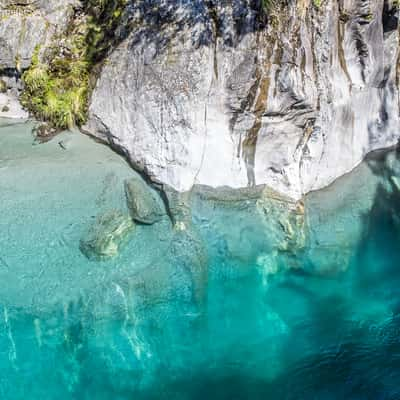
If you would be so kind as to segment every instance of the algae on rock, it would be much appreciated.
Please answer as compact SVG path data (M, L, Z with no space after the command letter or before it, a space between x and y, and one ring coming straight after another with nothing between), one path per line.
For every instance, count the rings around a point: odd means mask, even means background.
M161 198L155 190L148 185L140 178L131 178L125 182L125 190L128 206L133 220L145 224L153 224L161 220L166 214L165 208Z
M131 218L127 215L119 211L110 211L98 217L94 223L89 229L86 235L80 240L80 250L88 259L101 260L117 256L121 248L125 242L129 234L134 230L135 226Z

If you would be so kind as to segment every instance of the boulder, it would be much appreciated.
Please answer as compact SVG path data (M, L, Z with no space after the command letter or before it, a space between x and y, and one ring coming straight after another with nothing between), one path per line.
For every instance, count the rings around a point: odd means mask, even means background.
M33 128L32 132L35 137L35 144L40 144L45 143L49 141L55 137L59 132L60 134L60 130L51 125L50 123L44 122Z
M94 223L88 230L86 234L80 241L80 250L88 259L101 260L117 256L123 244L125 243L128 236L134 229L135 225L130 216L119 211L110 211L99 216Z
M138 176L125 181L125 190L128 206L133 220L145 224L153 224L161 220L166 214L165 206L159 194L152 188L148 185Z

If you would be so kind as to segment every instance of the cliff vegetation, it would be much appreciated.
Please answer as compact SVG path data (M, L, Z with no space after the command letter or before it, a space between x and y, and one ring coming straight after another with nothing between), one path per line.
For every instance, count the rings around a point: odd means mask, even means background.
M88 101L92 87L91 75L94 70L101 62L115 39L115 31L123 14L126 0L86 0L75 12L66 32L54 38L52 44L44 48L37 46L33 56L31 66L24 72L23 77L25 88L21 96L21 102L36 118L47 121L54 127L60 129L70 128L82 124L86 121Z

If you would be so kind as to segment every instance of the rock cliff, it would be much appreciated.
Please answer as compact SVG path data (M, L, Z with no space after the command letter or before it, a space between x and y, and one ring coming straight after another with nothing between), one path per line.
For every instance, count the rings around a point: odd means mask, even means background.
M258 184L266 184L295 198L326 185L355 167L367 153L375 149L394 145L399 138L398 68L398 26L396 6L391 1L325 0L319 5L315 2L304 0L271 3L267 23L260 18L257 2L236 0L230 2L197 0L182 2L147 1L133 9L134 28L129 37L113 52L104 68L93 96L88 129L124 151L135 165L154 179L171 185L180 190L188 190L194 183L240 187ZM147 10L144 18L140 6Z
M21 73L30 66L36 45L45 46L51 42L56 35L64 33L73 14L73 5L78 5L78 0L0 0L0 117L10 117L25 118L28 114L22 110L16 101L22 88Z
M398 3L393 0L272 0L268 1L250 0L142 0L126 2L118 33L122 38L105 59L91 99L88 122L83 128L125 154L134 166L154 181L167 184L180 191L187 191L195 184L241 187L265 184L296 199L306 193L323 187L354 168L370 151L395 145L400 137L399 112L399 54ZM0 63L12 63L16 56L15 28L18 23L9 21L0 28L0 46L11 50L0 55ZM19 51L21 64L27 63L35 40L21 40L27 48ZM61 21L69 9L67 2L51 2ZM26 25L36 24L39 31L47 26L38 16ZM39 40L46 41L44 32Z

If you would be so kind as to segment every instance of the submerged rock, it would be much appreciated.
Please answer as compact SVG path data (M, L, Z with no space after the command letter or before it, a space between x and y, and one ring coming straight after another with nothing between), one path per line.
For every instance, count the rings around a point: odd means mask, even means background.
M133 220L145 224L153 224L161 220L166 215L166 211L162 199L156 191L148 185L139 177L135 177L125 181L125 190L128 206Z
M91 259L100 260L117 256L128 235L132 232L135 227L134 223L129 215L124 214L119 211L110 211L98 217L94 223L89 229L86 235L80 240L80 250L87 258Z
M192 192L179 192L174 189L168 185L164 185L163 189L163 193L165 197L169 215L173 223L175 230L179 231L183 231L192 225L192 217L191 200Z
M203 241L198 231L192 225L192 227L181 230L175 228L175 233L172 240L171 253L175 263L185 270L189 275L191 280L193 291L193 298L200 311L205 306L206 302L208 279L208 255Z

